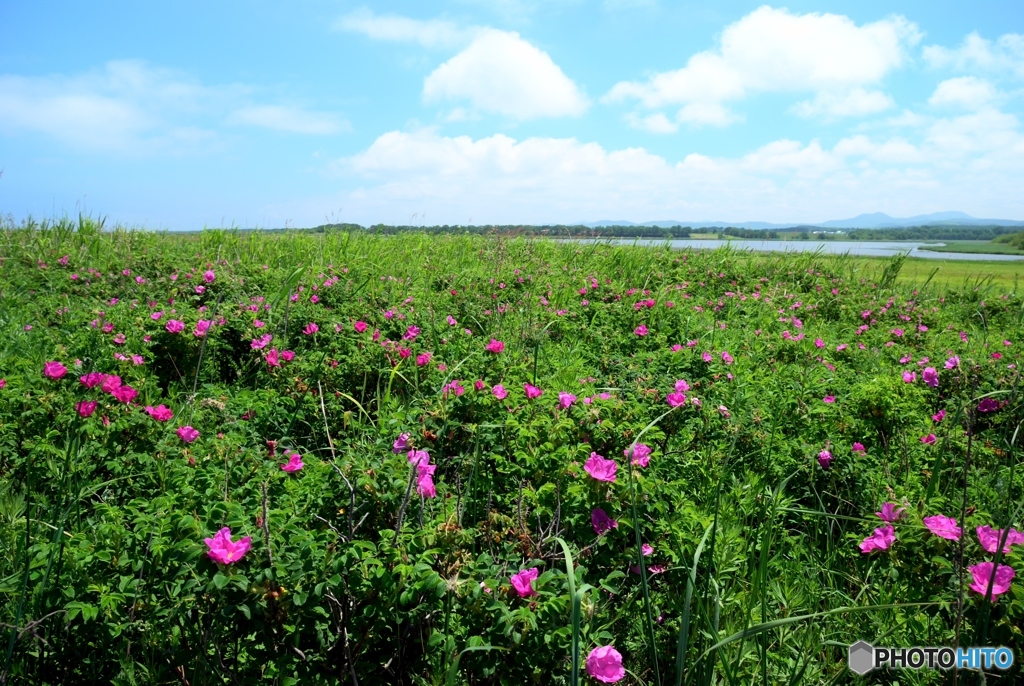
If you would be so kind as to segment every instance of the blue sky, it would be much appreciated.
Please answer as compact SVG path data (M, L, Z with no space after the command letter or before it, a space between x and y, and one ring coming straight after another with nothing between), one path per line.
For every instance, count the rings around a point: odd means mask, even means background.
M329 221L430 224L578 222L604 219L814 222L878 211L901 216L956 209L981 217L1024 219L1024 5L1008 1L716 3L657 0L472 0L364 3L320 0L147 3L42 1L0 4L0 213L42 217L87 210L110 220L152 228L193 229L209 226L310 226Z

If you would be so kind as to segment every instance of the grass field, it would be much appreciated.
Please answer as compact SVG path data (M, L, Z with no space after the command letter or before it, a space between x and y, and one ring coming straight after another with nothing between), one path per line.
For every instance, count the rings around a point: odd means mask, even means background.
M107 230L84 219L4 228L0 247L0 681L13 684L572 684L832 684L857 682L846 666L847 646L859 640L890 646L1010 646L1019 658L1009 675L991 669L988 683L1020 683L1024 642L1024 476L1016 435L1023 417L1018 380L1024 336L1024 301L1015 286L1018 265L631 247L478 236L207 232L186 236ZM949 673L925 669L899 672L900 684L944 684Z
M990 254L1024 255L1024 251L1008 244L989 241L955 240L949 240L933 246L925 246L919 249L926 250L944 252Z

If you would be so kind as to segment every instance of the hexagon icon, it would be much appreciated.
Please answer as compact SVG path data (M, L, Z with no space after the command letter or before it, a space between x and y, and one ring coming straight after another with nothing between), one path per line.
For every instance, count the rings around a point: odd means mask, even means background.
M848 658L848 665L850 670L859 675L863 675L874 669L874 650L872 646L864 641L859 641L849 647Z

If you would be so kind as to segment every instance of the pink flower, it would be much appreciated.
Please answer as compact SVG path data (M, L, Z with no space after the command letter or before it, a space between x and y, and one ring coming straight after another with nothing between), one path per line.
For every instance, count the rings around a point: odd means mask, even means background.
M953 369L959 366L960 360L959 356L954 355L947 359L944 365L946 369Z
M682 393L678 392L674 392L667 394L666 399L667 404L671 407L677 407L685 404L686 400L686 396Z
M492 353L496 354L500 354L505 349L505 344L501 341L492 338L489 343L485 346L485 350Z
M995 553L1004 532L1002 529L994 530L988 525L977 527L976 532L980 543L983 549L990 553ZM1011 553L1011 545L1024 545L1024 533L1019 532L1011 528L1006 537L1003 549L1003 553Z
M75 406L77 413L83 418L87 418L93 414L97 406L97 401L80 401Z
M284 350L286 351L281 351L280 355L282 360L289 362L294 359L295 353L289 350Z
M709 352L705 352L702 354L702 358L705 363L709 363L713 360L711 353Z
M829 404L835 403L835 399L836 399L834 395L828 395L823 398L823 402Z
M955 519L941 515L936 515L923 518L923 522L928 529L935 535L942 538L950 540L959 540L962 532Z
M423 367L430 363L432 355L430 352L426 352L419 354L416 358L416 362L417 366Z
M618 525L617 521L610 518L604 510L600 508L595 508L592 512L591 518L592 526L596 534L600 536L617 527Z
M257 350L262 349L268 345L272 341L273 337L271 334L265 334L256 339L252 339L250 345L251 349Z
M450 326L456 326L457 324L457 320L449 314L446 318L447 324Z
M617 466L614 460L607 459L593 451L584 466L585 471L595 480L607 482L614 482L616 479Z
M681 393L690 390L690 387L686 380L677 380L674 385L674 390Z
M0 389L4 388L6 385L6 379L2 378L0 378Z
M634 334L640 337L646 336L648 333L648 329L645 324L641 324L634 330Z
M393 452L396 454L406 451L409 447L409 443L410 433L402 433L393 443Z
M543 390L528 383L524 383L524 388L526 395L528 399L534 399L539 397L543 392Z
M882 505L881 511L875 513L879 518L886 522L891 523L895 522L905 517L905 512L903 508L896 508L895 504L887 502Z
M68 371L64 365L57 361L49 361L44 364L43 374L47 377L54 380L62 378Z
M822 469L824 470L828 470L834 458L828 449L819 452L817 460Z
M422 465L428 465L430 458L428 451L424 450L420 450L410 449L407 454L407 457L410 464L414 465L418 468Z
M129 403L137 397L138 391L129 385L121 385L111 391L111 395L120 402Z
M820 338L816 338L814 341L814 344L818 349L826 347L824 341Z
M564 391L559 393L559 405L564 409L568 408L577 400L577 396Z
M180 439L187 444L194 442L199 436L199 431L190 426L186 425L178 428L176 432Z
M361 321L357 321L353 324L354 330L358 333L362 333L366 331L368 327L368 323Z
M927 435L920 438L921 442L928 445L936 443L936 438L935 434L931 433Z
M502 400L506 398L509 392L500 384L496 384L492 389L492 393L497 399Z
M731 415L727 407L721 404L717 409L720 414L725 418L730 419Z
M629 457L632 452L632 457L631 464L643 467L647 467L649 463L650 457L652 451L650 447L642 443L640 443L623 450L625 457Z
M944 409L931 416L934 423L940 423L944 419L946 415L946 411Z
M727 365L733 365L734 359L727 351L723 351L721 355L723 362Z
M532 568L528 570L523 570L511 576L510 580L514 590L522 598L530 597L538 593L532 588L532 582L539 577L539 568Z
M993 573L994 562L982 562L969 568L973 579L970 588L983 596L988 594ZM991 583L991 597L994 603L997 596L1008 591L1015 576L1015 571L1012 567L1000 564L995 570L995 576L994 583Z
M288 463L281 465L281 469L286 472L291 473L301 470L304 466L304 464L301 459L301 455L296 452L289 454L285 453L289 459Z
M209 270L204 272L203 276L203 280L207 283L213 283L215 279L215 271Z
M116 389L120 387L122 383L121 378L117 375L107 375L102 383L101 390L104 392L112 394Z
M279 355L277 349L272 349L265 355L265 359L269 367L279 367L280 365Z
M436 497L436 488L432 477L437 465L428 465L418 466L417 481L417 493L422 496L430 498Z
M205 293L206 288L202 285L198 285L194 287L194 292L198 294L202 294Z
M986 397L979 402L977 409L979 412L986 413L998 410L1001 406L999 402L992 398Z
M895 540L894 528L890 525L887 526L875 529L872 535L864 539L859 546L862 553L867 554L877 550L887 550Z
M162 404L161 404L156 407L151 406L147 406L143 409L147 414L157 421L162 422L166 422L173 418L173 413L171 409Z
M625 677L625 670L622 663L622 656L612 645L595 647L586 657L586 670L589 676L602 683L616 683Z
M927 385L934 388L939 386L939 382L938 373L934 367L926 367L922 373L922 379Z
M313 334L319 331L319 326L315 323L312 322L307 324L307 325L303 330L303 334L308 336Z
M166 331L172 334L177 334L183 331L185 327L184 322L177 320L172 319L168 321L165 325Z
M80 381L85 387L90 389L103 383L106 379L106 375L98 372L90 372L80 377Z
M914 383L917 377L916 372L910 371L904 371L902 374L902 378L905 383Z
M403 340L415 340L421 332L420 328L411 324L403 336Z
M852 446L852 452L858 452L862 453L866 452L865 446L858 442L854 442Z
M201 337L205 336L213 322L209 320L198 320L192 334L196 337Z
M474 389L479 392L484 390L486 386L482 379L477 379L474 383Z
M251 537L247 536L241 538L237 541L232 541L230 528L224 527L217 532L213 538L208 538L204 540L209 549L207 553L210 558L219 564L231 564L241 559L251 549Z

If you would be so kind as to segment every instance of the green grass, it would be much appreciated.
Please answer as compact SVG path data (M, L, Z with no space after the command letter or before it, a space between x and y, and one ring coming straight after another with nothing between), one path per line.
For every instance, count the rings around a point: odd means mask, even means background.
M1005 243L997 243L990 241L957 240L944 241L940 244L921 246L920 249L929 251L963 253L991 254L1024 255L1024 251Z

